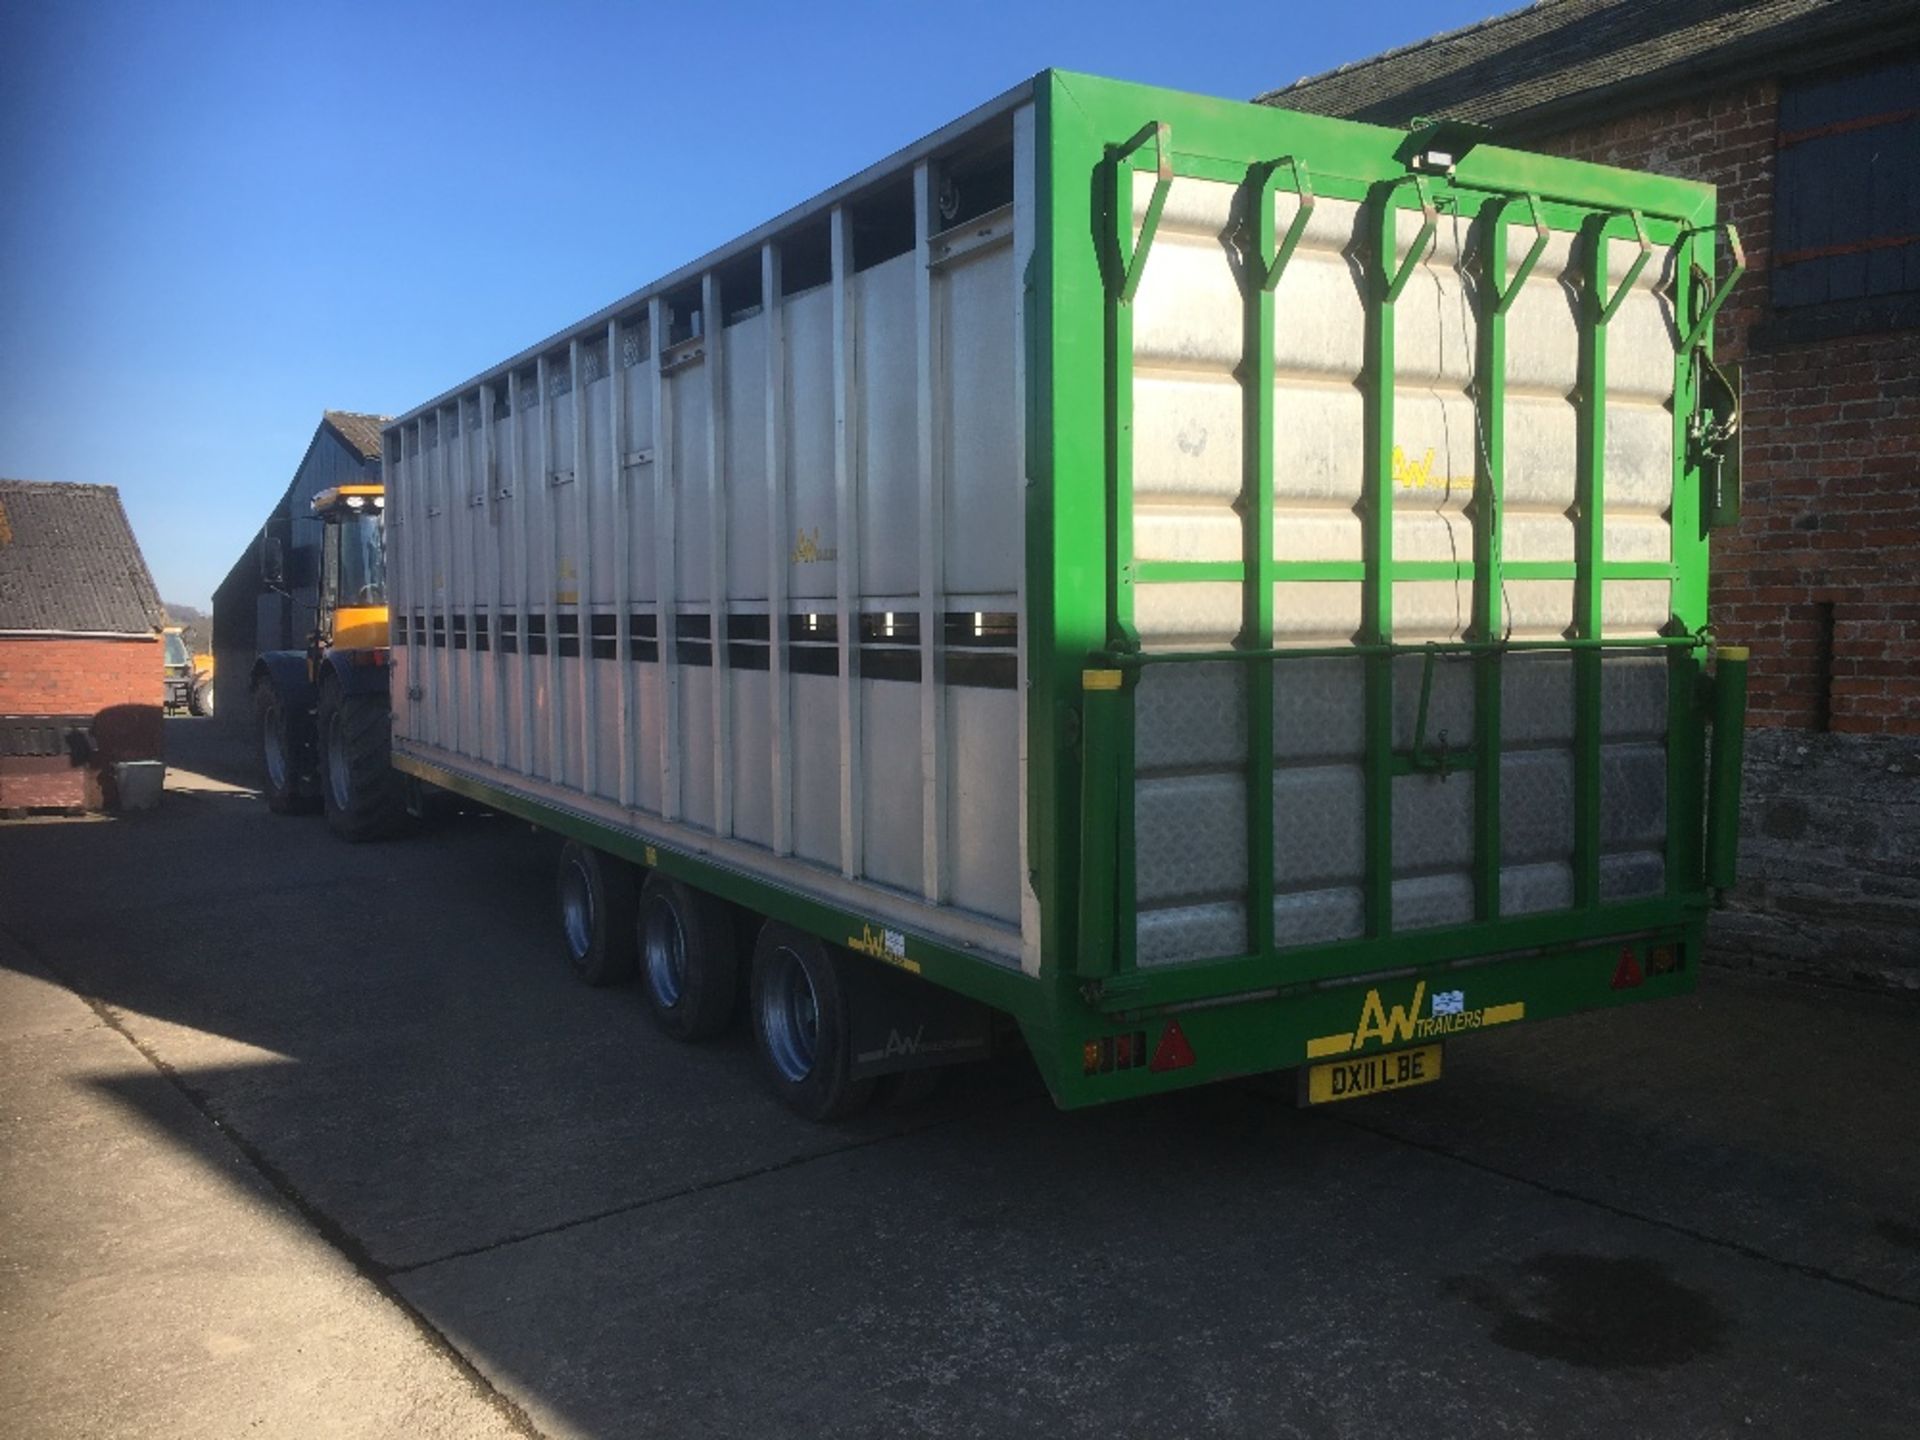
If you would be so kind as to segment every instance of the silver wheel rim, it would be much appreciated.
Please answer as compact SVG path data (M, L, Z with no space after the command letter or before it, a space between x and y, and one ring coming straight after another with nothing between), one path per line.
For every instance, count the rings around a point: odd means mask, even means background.
M265 766L270 784L276 790L286 790L286 761L281 732L279 707L273 706L266 711L263 720L263 754Z
M346 812L351 810L350 763L343 716L337 710L330 718L327 741L327 781L336 810Z
M687 965L685 937L677 915L670 904L657 900L648 907L643 924L643 944L650 988L662 1006L669 1009L678 1005L684 990Z
M560 888L561 913L566 941L571 955L576 960L584 959L591 946L594 926L594 904L591 883L583 863L576 859L569 861L563 873Z
M807 970L794 950L783 945L774 952L758 1005L761 1032L769 1055L779 1073L791 1083L803 1082L813 1071L817 1053L819 1022L818 1000Z

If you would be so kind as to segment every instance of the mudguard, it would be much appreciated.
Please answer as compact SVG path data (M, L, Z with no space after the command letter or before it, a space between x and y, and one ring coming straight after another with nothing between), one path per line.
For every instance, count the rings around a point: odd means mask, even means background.
M289 717L302 716L310 718L318 697L317 687L309 677L307 655L302 651L263 652L256 663L252 683L255 688L265 680L272 684L284 711Z
M329 652L322 661L322 681L330 680L339 685L344 695L375 694L387 696L389 667L384 658L375 663L371 658L375 654L384 656L385 651L350 650Z

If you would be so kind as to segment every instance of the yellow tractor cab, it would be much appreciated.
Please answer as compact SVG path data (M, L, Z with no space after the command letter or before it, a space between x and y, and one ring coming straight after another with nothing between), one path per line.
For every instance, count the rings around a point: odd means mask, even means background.
M312 645L317 665L322 653L330 651L385 650L389 638L384 539L384 486L351 483L324 490L313 498L312 509L326 523L322 545L318 622Z
M389 757L390 716L387 686L389 630L384 539L385 487L375 484L346 484L314 495L312 509L323 523L315 626L305 652L272 651L257 657L252 686L267 802L279 814L321 808L338 833L354 841L392 833L404 823L404 790Z

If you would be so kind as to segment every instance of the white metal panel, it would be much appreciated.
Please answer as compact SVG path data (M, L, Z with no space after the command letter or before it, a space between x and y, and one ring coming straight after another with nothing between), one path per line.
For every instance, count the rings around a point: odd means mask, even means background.
M495 381L475 382L405 428L436 432L425 452L396 457L397 497L418 494L420 557L400 556L396 596L415 575L422 616L442 619L443 645L426 644L424 754L585 814L605 815L801 887L858 897L876 915L913 914L915 926L1035 966L1024 835L1024 633L999 648L1000 615L1023 609L1021 263L1033 252L1032 117L1020 122L1016 204L972 222L958 241L931 233L932 164L918 169L915 250L855 272L850 210L829 211L831 283L787 296L778 236L760 254L760 307L729 325L718 272L699 273L701 335L672 346L661 291L647 298L644 325L631 304L526 355ZM862 675L863 616L899 615L903 637ZM980 616L959 681L946 683L946 651L967 612ZM788 630L831 637L827 645L795 646ZM975 779L951 793L957 767Z
M917 268L912 251L852 275L850 286L851 341L858 386L856 458L858 533L858 595L897 597L917 593L919 561L919 470L917 454L917 395L918 349L914 295Z
M770 770L772 734L768 671L736 668L727 673L731 696L731 744L728 755L733 799L732 834L758 845L773 846Z
M1134 553L1138 560L1237 560L1244 547L1236 505L1242 485L1241 394L1237 374L1243 344L1245 307L1237 277L1237 188L1231 184L1179 177L1172 185L1133 309L1135 450L1134 476ZM1145 645L1223 645L1241 629L1242 602L1237 584L1155 585L1135 590L1135 625ZM1154 186L1152 176L1134 176L1135 224L1142 220Z
M776 855L785 856L793 851L792 716L786 632L789 609L789 564L785 539L789 529L789 479L787 325L782 251L770 242L761 249L761 278L766 331L764 338L763 413L766 492L765 556L768 570L769 658L767 685L769 738L768 777L769 843Z
M769 592L769 546L781 532L769 532L767 423L770 391L768 379L768 316L763 306L762 314L739 321L725 329L726 362L723 370L724 484L727 573L726 595L730 602L765 600Z
M782 304L786 332L788 393L786 397L788 526L780 538L790 557L789 588L792 599L830 601L837 588L838 519L834 487L836 430L833 287L826 284L786 299Z
M1011 610L1023 572L1020 423L1025 401L1008 358L1019 353L1016 323L1021 299L1014 247L998 244L973 251L937 272L933 291L944 423L938 435L940 462L949 499L943 533L945 587L955 594L1008 597L1002 608Z
M936 310L931 221L937 204L929 163L923 162L914 168L913 316L915 359L915 463L917 530L921 807L921 894L935 904L948 897L949 730L943 627L947 575L946 542L948 468L944 463L938 399L949 383L941 352L944 327Z

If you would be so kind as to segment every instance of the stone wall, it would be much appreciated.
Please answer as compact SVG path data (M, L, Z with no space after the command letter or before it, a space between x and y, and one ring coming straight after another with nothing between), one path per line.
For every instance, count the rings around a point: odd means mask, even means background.
M1773 728L1748 731L1738 887L1710 923L1710 958L1718 963L1774 973L1813 974L1847 983L1920 991L1920 737L1822 733Z

